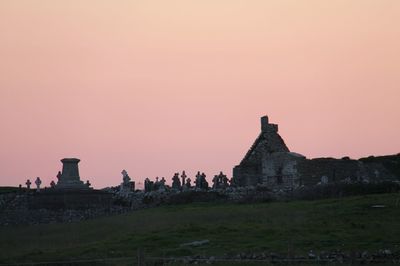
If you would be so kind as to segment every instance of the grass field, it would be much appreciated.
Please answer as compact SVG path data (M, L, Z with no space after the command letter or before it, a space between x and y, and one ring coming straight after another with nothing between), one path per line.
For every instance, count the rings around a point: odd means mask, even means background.
M0 227L0 263L34 261L43 261L121 257L135 257L139 248L143 248L148 256L221 255L225 253L254 252L270 252L287 253L289 249L298 254L303 254L311 249L318 251L336 249L349 250L376 250L384 248L399 249L400 243L400 194L381 194L329 200L284 202L252 204L198 204L167 206L137 211L127 214L85 221L79 223ZM209 244L197 247L179 247L184 243L204 239L210 240ZM384 208L373 208L372 205L384 205Z

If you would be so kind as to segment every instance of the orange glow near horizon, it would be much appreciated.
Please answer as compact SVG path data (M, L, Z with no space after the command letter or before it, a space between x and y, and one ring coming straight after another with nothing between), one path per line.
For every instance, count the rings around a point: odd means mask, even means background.
M49 1L2 0L0 4L0 186L24 184L26 179L40 176L47 187L61 168L60 158L77 157L81 159L80 168L82 181L89 179L96 188L118 185L122 181L121 170L126 169L135 182L164 176L169 183L174 173L183 170L192 178L197 171L205 172L208 179L222 170L230 176L234 165L238 164L260 131L260 116L267 114L271 123L279 124L279 131L290 150L311 157L357 157L400 153L400 0L376 0L300 1L295 0L247 1L232 0L196 1L177 0L167 1Z

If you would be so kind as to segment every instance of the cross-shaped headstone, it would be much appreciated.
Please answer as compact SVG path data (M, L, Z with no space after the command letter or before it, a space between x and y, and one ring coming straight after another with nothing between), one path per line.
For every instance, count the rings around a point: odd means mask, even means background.
M187 176L185 172L186 171L183 171L181 176L182 180L182 185L186 184L185 183L185 180Z
M25 184L26 184L28 189L30 189L31 181L28 179Z
M35 183L37 188L37 192L40 192L40 186L42 182L40 178L41 177L37 177Z

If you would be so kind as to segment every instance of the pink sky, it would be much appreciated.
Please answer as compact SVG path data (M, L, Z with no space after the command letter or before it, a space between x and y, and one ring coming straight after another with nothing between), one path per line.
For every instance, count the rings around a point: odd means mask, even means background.
M222 170L231 176L233 166L238 164L258 134L260 116L268 114L271 122L279 124L280 132L290 150L312 157L354 157L400 153L400 0L272 1L263 0L239 1L232 0L170 1L43 1L1 0L0 8L0 185L17 185L39 175L47 186L61 168L60 158L77 157L81 159L80 170L82 180L90 179L96 188L120 184L121 170L125 169L137 183L146 177L165 176L169 183L175 172L185 170L192 178L198 170L206 172L208 178Z

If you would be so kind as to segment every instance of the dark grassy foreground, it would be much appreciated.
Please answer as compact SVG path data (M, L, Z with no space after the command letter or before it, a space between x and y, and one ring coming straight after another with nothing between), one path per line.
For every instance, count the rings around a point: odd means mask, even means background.
M291 253L304 254L311 249L316 251L338 249L349 251L377 250L387 248L398 251L400 247L400 194L381 194L338 199L254 204L199 204L168 206L137 211L128 214L69 224L53 224L30 226L0 227L0 263L94 259L115 257L136 257L138 247L144 248L147 256L181 256L203 254L209 255L236 254L240 252L276 252L284 254ZM181 244L207 238L211 243L198 247L180 247ZM373 208L372 205L385 205L385 208Z

